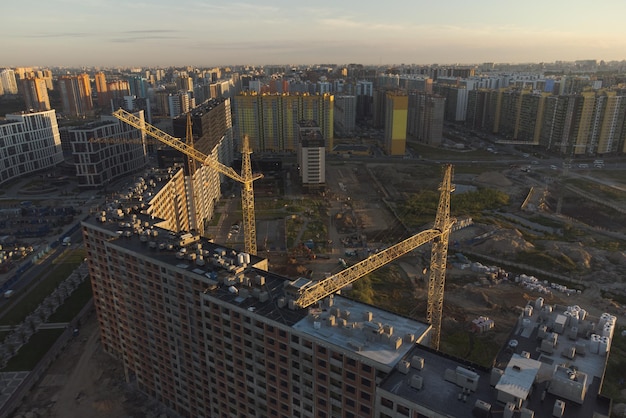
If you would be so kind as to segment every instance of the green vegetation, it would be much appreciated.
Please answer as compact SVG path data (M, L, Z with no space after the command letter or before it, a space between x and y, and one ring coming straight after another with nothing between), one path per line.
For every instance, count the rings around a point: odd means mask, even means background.
M71 322L92 297L91 281L87 278L64 302L48 319L48 323Z
M64 329L49 329L45 330L40 330L31 336L30 340L25 345L21 347L16 356L10 359L6 367L0 371L4 372L21 371L28 371L32 370L53 345L61 334L64 332Z
M448 335L442 335L440 347L441 351L456 357L465 359L471 362L488 367L491 367L494 360L498 353L500 347L499 343L494 342L493 337L493 333L488 332L483 334L476 334L467 330L459 330Z
M454 207L454 216L479 216L483 210L497 210L509 204L509 196L502 192L492 189L486 188L482 188L475 191L459 194L453 194L451 197L451 207ZM414 227L422 225L433 220L436 215L439 197L439 193L434 191L424 191L413 195L406 200L399 208L399 213L403 214L403 222L408 225Z
M578 266L573 260L564 254L560 254L557 256L553 256L546 253L540 249L536 249L532 251L519 252L516 256L515 262L534 266L534 267L548 271L558 271L562 274L572 273L578 271Z
M562 228L564 225L564 223L541 215L533 215L528 218L528 220L537 224L553 228Z
M0 325L16 325L22 322L30 313L34 311L41 302L63 281L81 264L85 256L85 250L72 250L57 259L53 265L52 271L44 273L49 275L46 279L41 281L33 288L18 302L14 305L5 305L5 310L7 306L11 306L11 309L0 318ZM39 279L37 276L32 283L36 283Z
M220 219L221 219L222 214L223 213L215 211L214 214L213 218L209 221L208 226L212 226L214 227L218 225Z
M616 329L612 340L609 358L607 364L604 382L601 393L606 396L612 399L614 404L626 402L626 393L624 390L624 370L626 370L626 338L620 334L626 328L622 327Z
M604 198L609 200L618 201L622 201L626 200L626 193L620 190L614 188L610 186L589 180L577 178L575 179L569 179L565 182L596 196L600 198Z
M374 305L406 316L410 316L415 307L414 285L411 283L410 279L403 274L398 266L394 264L389 264L354 282L352 290L349 292L349 296L362 302Z

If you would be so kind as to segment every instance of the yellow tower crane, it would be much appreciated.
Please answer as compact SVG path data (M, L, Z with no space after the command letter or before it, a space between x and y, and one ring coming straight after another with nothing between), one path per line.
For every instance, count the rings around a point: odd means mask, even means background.
M449 234L455 220L450 217L450 195L454 189L452 182L452 166L447 164L444 168L444 177L440 187L440 199L433 229L425 230L380 252L376 253L338 273L317 282L305 279L299 279L292 282L286 287L285 292L291 300L290 304L294 308L305 308L338 291L347 285L419 247L432 241L431 260L430 266L431 272L428 285L428 303L427 320L432 326L430 345L435 349L439 348L446 264Z
M242 204L244 235L244 251L253 255L257 255L256 229L253 182L263 177L262 174L252 174L250 158L251 151L247 137L243 137L242 152L242 174L237 173L232 167L226 166L215 159L197 150L192 146L174 137L143 121L131 113L120 108L112 113L116 118L142 131L161 142L181 152L187 156L242 184Z
M431 347L438 350L440 343L440 339L443 311L443 304L449 235L452 227L455 221L450 216L450 198L451 194L454 190L454 186L451 181L452 177L452 166L447 164L444 168L444 173L443 180L439 188L440 192L440 197L434 225L434 229L440 231L440 235L435 238L432 245L431 252L430 272L428 284L428 296L427 321L433 326L433 332L430 342Z

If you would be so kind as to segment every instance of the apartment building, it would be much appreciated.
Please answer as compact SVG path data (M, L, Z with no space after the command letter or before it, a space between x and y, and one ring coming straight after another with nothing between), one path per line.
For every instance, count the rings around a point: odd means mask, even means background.
M442 96L430 94L423 92L410 92L408 98L407 133L422 142L431 145L441 145L442 139L445 104L446 99Z
M502 136L504 140L522 144L537 145L564 155L572 156L583 155L601 155L622 153L626 151L626 107L625 96L620 90L587 90L579 94L557 95L537 90L523 89L506 89L494 90L480 89L469 92L468 107L466 126L475 129L485 130Z
M384 148L386 153L391 156L404 155L406 147L406 140L408 116L408 95L402 92L396 91L391 91L386 93L385 98L385 112L384 135Z
M20 80L20 90L24 98L27 109L37 111L51 110L46 80L42 78L28 77Z
M323 191L326 183L325 170L325 163L326 149L324 139L321 130L315 121L310 120L308 121L301 121L298 125L298 143L297 157L301 182L304 190L309 192L318 191Z
M85 189L106 187L110 183L116 179L144 168L148 161L147 152L146 136L143 132L133 128L111 116L102 116L99 121L85 124L68 130L79 187ZM135 114L143 120L143 110Z
M76 76L65 76L59 77L58 82L61 97L63 113L72 116L83 116L93 110L93 105L90 80L88 74L83 74Z
M0 184L21 176L56 166L63 161L63 155L59 130L58 128L55 110L35 112L26 112L11 114L7 114L5 120L0 121Z
M334 115L333 117L334 121L334 136L351 135L355 129L357 113L357 96L350 95L341 95L339 96L335 96Z
M295 152L298 146L297 141L298 123L302 120L314 120L319 126L326 143L327 149L332 149L333 142L334 114L334 96L330 94L317 95L305 94L261 94L246 92L235 96L233 101L235 110L235 122L236 136L240 138L246 134L249 138L251 148L255 151L288 151Z
M0 70L0 90L5 94L18 94L18 88L16 76L14 70L7 68Z

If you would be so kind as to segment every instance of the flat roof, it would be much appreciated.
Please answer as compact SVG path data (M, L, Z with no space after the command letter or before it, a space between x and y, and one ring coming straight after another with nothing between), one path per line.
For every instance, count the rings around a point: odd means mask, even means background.
M381 382L380 389L404 399L409 403L421 405L444 416L464 417L471 416L474 405L479 400L491 405L491 418L500 418L504 416L504 404L498 400L498 392L502 391L524 400L521 406L534 412L535 418L552 417L553 407L557 401L565 401L564 418L592 417L595 413L605 416L609 416L610 400L599 395L607 359L601 341L593 337L604 330L602 318L591 317L579 306L543 305L539 298L531 304L537 308L524 311L511 335L510 339L497 356L494 369L469 364L465 360L454 358L420 345L409 351L401 361L410 362L413 356L423 357L425 366L420 370L410 367L406 373L395 369ZM586 385L586 394L582 404L551 393L548 388L553 380L567 380L573 370L579 377L576 382ZM445 378L446 370L453 370L460 365L476 373L479 377L476 391L468 393L463 401L462 387ZM556 336L557 344L551 352L541 342L546 338L554 338L552 330L563 328ZM422 379L423 387L419 390L410 386L414 375ZM541 331L550 333L540 338ZM561 316L568 320L563 324Z
M490 385L489 374L487 370L476 366L457 358L446 355L421 345L416 345L405 355L404 360L410 362L413 357L421 357L424 361L423 369L419 370L413 367L409 368L406 374L397 369L392 371L379 385L382 390L405 399L411 403L418 404L438 413L443 416L458 417L472 417L472 408L478 399L493 406L497 404L497 393ZM463 389L454 383L445 379L446 370L455 370L460 365L477 374L478 378L477 390L468 394L466 400L458 399ZM415 376L422 378L423 385L419 390L412 387L410 383Z
M531 389L542 363L536 360L520 356L514 353L506 368L495 387L498 390L509 394L519 399L526 399Z
M415 345L415 341L421 341L430 329L430 325L383 310L376 307L358 302L339 296L334 296L332 306L315 309L311 309L309 315L294 325L293 328L345 349L359 354L380 364L391 368Z

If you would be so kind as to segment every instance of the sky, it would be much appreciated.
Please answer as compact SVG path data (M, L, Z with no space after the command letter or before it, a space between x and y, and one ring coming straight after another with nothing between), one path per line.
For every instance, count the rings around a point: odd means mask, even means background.
M626 0L527 0L515 2L508 0L320 0L312 1L290 0L227 1L197 0L30 0L4 2L0 10L0 67L32 66L47 67L99 67L218 66L235 65L349 63L372 64L450 64L552 62L559 60L595 59L609 61L626 59Z

